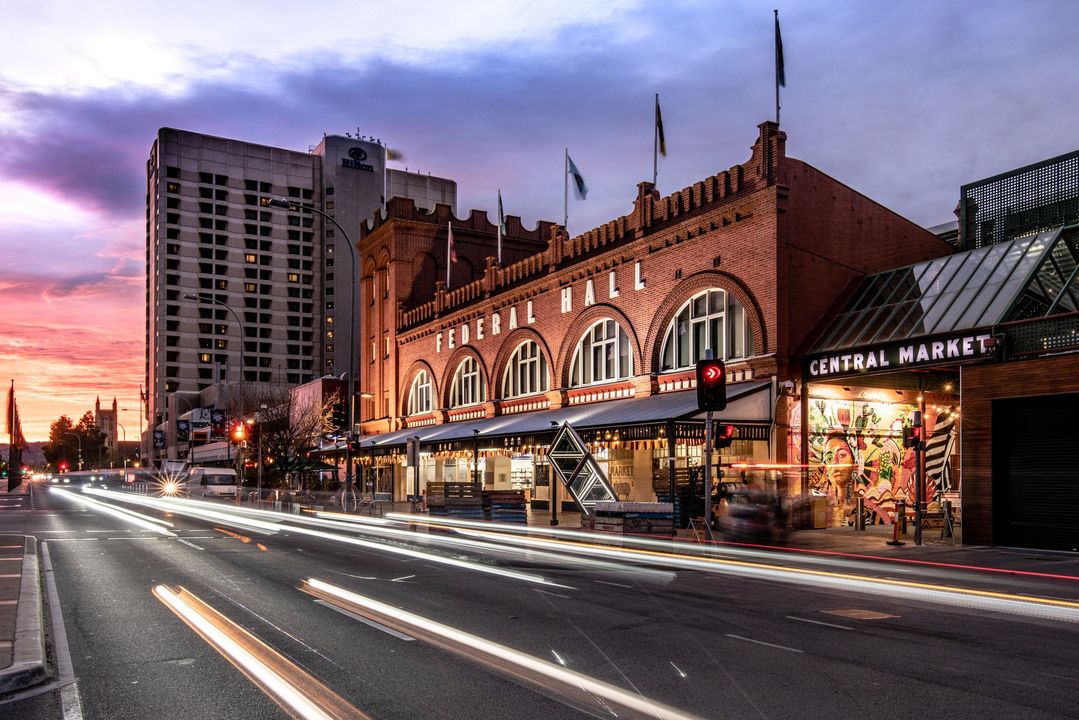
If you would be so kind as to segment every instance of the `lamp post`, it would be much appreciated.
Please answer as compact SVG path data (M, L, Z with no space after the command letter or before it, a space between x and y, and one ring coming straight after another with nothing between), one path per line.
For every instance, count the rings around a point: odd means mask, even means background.
M227 309L233 316L237 323L239 338L239 385L238 421L243 427L244 377L243 357L244 349L244 328L243 323L236 311L228 304L211 296L202 294L185 294L184 299L193 300L220 305ZM238 443L237 450L237 470L241 485L243 478L242 449Z
M349 247L352 266L350 277L350 314L352 321L349 330L348 383L348 437L351 441L355 424L354 411L355 389L355 376L354 367L356 358L355 338L358 322L356 298L357 256L355 248L348 233L333 216L311 205L279 199L262 198L262 205L281 208L292 211L299 209L308 210L332 222L345 238ZM346 493L352 489L353 481L352 453L350 443L346 441Z
M257 416L258 422L258 451L259 457L257 483L257 495L258 501L261 507L262 499L261 490L264 460L262 439L263 435L264 412L267 408L267 404L261 404L259 412Z
M120 452L123 458L124 477L123 479L126 483L126 477L127 459L126 454L121 448ZM122 443L126 446L126 430L122 424L117 421L117 427L121 428L122 436Z
M64 432L62 436L69 436L75 437L78 443L78 468L81 472L83 463L82 454L81 436L75 433L71 432Z

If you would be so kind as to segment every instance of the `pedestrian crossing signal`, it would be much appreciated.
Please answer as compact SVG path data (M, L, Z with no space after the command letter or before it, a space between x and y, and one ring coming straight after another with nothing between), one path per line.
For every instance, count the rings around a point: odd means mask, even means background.
M704 411L718 411L726 408L726 375L724 361L716 359L705 359L697 362L696 369L696 382L698 409Z
M717 449L729 448L735 438L735 426L726 424L717 424L714 433L714 447Z

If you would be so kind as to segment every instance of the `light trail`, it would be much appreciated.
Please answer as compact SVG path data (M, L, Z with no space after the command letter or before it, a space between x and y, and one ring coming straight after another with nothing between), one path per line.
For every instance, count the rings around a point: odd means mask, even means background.
M177 535L161 525L172 527L171 523L125 509L112 506L105 503L96 501L64 489L52 487L49 491L67 499L81 504L95 511L112 516L137 527L155 532L168 537L175 537Z
M305 720L370 720L369 716L354 707L315 678L182 587L174 588L162 584L153 587L153 595L294 718Z
M460 527L464 527L522 535L575 538L603 545L631 546L664 550L677 548L680 553L714 557L716 553L721 553L760 558L775 558L778 553L785 553L806 563L844 567L842 560L851 560L931 568L1074 582L1079 582L1079 576L992 567L909 558L902 558L807 548L801 548L729 541L718 541L702 544L685 539L674 538L659 540L632 535L611 536L600 533L566 529L559 529L442 517L435 518L405 513L387 513L385 517L394 520L450 530Z
M468 570L547 586L572 589L572 587L548 580L539 575L448 557L441 555L314 529L296 524L285 524L286 520L291 523L300 521L295 516L279 513L272 514L282 516L279 522L268 522L248 517L238 520L228 514L228 510L204 510L198 501L145 497L94 489L92 493L121 501L128 501L145 506L240 527L249 527L263 532L274 533L285 530L291 533L342 543L380 552L399 555ZM331 521L302 517L303 522L329 523L338 530L342 527L352 530L353 526ZM477 543L489 550L489 544ZM461 542L475 542L457 538Z
M505 542L509 541L528 546L634 562L641 562L721 574L758 578L813 587L849 591L972 608L979 610L1079 623L1079 602L921 582L883 578L807 568L785 567L734 559L697 557L650 550L595 546L568 540L554 540L503 535L474 530L460 530L466 534Z
M635 718L658 718L662 720L698 720L695 716L597 679L429 619L313 578L308 578L300 589L324 601L372 621L425 641L470 660L495 669L538 688L545 693L555 693L581 706L595 708L595 702L612 704L619 712L616 717Z

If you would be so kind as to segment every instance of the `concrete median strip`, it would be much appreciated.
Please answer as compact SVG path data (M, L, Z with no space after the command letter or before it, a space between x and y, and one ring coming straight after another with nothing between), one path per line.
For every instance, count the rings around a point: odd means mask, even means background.
M0 694L5 694L37 684L47 679L44 633L44 620L41 589L40 566L37 551L37 540L28 536L25 540L20 590L16 615L15 633L12 650L12 662L9 667L0 669Z

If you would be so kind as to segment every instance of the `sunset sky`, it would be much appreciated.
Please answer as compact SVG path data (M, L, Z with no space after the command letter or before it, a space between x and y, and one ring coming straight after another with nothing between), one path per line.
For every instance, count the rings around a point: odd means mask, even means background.
M570 231L575 235L630 210L637 182L652 178L653 93L660 92L669 155L660 162L659 186L664 195L746 159L759 122L774 116L772 3L743 1L545 0L541 2L413 0L405 5L357 0L308 3L261 1L158 3L6 0L0 35L0 378L14 380L26 437L41 441L60 413L73 418L116 395L128 441L138 435L138 389L144 373L145 162L157 127L169 126L305 151L326 133L370 134L405 153L408 169L454 178L459 182L458 215L478 207L495 213L497 188L501 188L507 214L561 221L563 148L567 147L590 187L587 200L570 205ZM917 222L932 225L952 219L960 184L1079 148L1078 2L819 0L779 5L786 62L782 122L789 152Z

